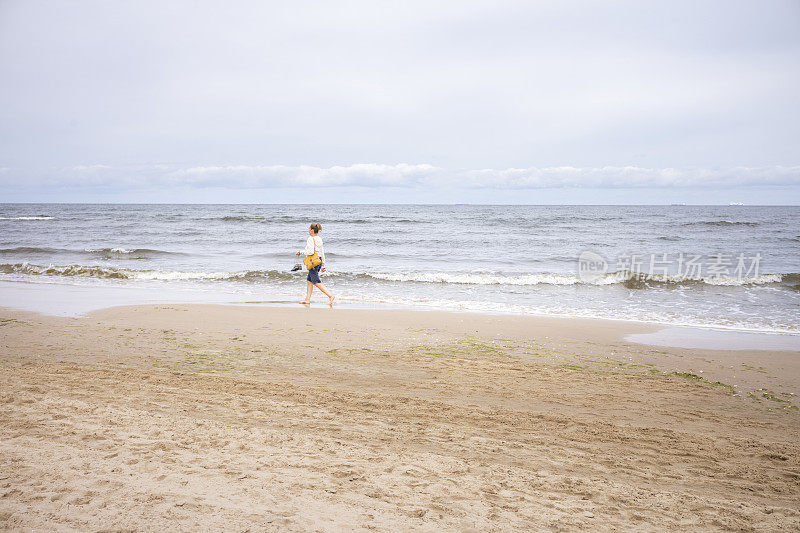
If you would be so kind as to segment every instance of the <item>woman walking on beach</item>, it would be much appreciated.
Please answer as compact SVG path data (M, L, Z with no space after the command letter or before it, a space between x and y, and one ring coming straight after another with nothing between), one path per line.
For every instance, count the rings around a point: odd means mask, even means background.
M310 304L312 292L315 286L329 297L330 305L333 306L335 297L324 285L321 281L319 276L320 272L325 272L325 258L322 238L318 235L321 230L321 226L318 222L310 225L308 232L309 236L305 248L297 252L296 255L312 256L316 254L321 262L315 266L309 267L307 278L307 292L305 300L299 303L306 305Z

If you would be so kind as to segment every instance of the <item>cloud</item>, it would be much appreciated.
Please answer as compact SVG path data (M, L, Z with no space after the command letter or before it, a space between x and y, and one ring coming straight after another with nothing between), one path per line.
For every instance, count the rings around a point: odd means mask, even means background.
M301 186L324 187L358 186L371 187L393 186L406 187L420 185L442 169L426 164L413 165L402 163L397 165L375 164L356 164L348 166L335 166L323 168L304 165L296 166L273 165L269 166L205 166L174 170L164 177L180 185L254 188L295 187Z
M724 187L766 185L800 185L800 166L740 167L720 169L688 168L684 169L672 168L645 168L633 166L615 167L579 168L567 166L540 168L511 168L503 170L487 169L466 171L463 182L465 186L482 188L489 187L512 189L577 188L652 188L675 187Z
M800 166L740 167L710 169L704 168L646 168L634 166L577 167L569 166L496 169L447 169L427 164L384 164L362 163L345 166L318 167L305 165L294 166L278 165L242 165L181 167L167 164L121 167L98 164L56 168L34 175L25 170L0 169L0 184L9 190L22 190L38 187L69 189L97 189L120 191L137 189L220 188L233 190L307 188L339 188L358 187L375 189L392 188L451 190L455 189L528 190L581 188L586 189L637 189L772 186L800 185Z

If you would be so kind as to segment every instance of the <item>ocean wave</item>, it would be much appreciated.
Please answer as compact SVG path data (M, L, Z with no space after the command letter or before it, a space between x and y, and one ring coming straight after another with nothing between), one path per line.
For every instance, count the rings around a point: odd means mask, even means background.
M509 276L493 274L466 274L443 272L425 272L421 273L371 273L366 276L385 281L406 282L439 283L479 285L537 285L541 284L554 285L574 285L582 282L577 276L556 274L535 274L516 276ZM605 282L603 277L596 284L610 284L614 281Z
M130 270L126 272L130 279L146 281L231 281L248 282L281 281L295 280L299 275L288 272L275 270L254 270L234 272L202 272L180 271L140 270Z
M128 249L120 247L113 248L84 249L84 252L92 254L111 255L117 255L121 256L132 255L145 255L149 256L158 255L187 255L181 252L175 252L155 249L141 248Z
M373 215L369 218L373 221L382 223L384 222L407 223L412 223L425 222L422 220L412 220L407 218L390 215Z
M0 273L7 274L20 274L33 275L56 276L83 277L110 279L131 279L120 269L116 269L91 266L74 265L58 266L43 266L26 263L18 263L16 264L0 264Z
M796 274L763 274L756 276L733 277L729 276L712 276L700 277L671 274L649 274L633 273L626 271L621 271L607 274L603 277L613 279L615 283L620 283L629 288L646 288L654 286L688 286L703 285L736 287L741 286L776 284L784 282Z
M791 276L791 274L768 274L756 276L742 277L719 276L707 277L691 277L679 275L652 275L632 274L623 272L610 274L627 288L632 289L643 289L660 286L689 286L704 285L733 287L758 285L775 284L783 282L785 276Z
M800 283L800 273L791 273L787 274L783 274L782 277L782 281L784 282L795 283Z
M58 266L54 265L45 266L26 263L0 264L0 273L35 276L56 276L107 279L152 281L253 281L276 280L289 280L296 279L297 275L287 272L274 270L262 271L257 270L234 272L207 272L152 270L140 270L97 266L71 265Z
M38 220L50 220L54 218L54 217L47 215L37 215L33 216L29 216L7 217L0 217L0 220L21 220L25 221Z
M85 249L84 251L88 253L104 253L109 254L107 253L130 254L135 253L136 250L127 249L123 248L103 248L99 249Z
M747 277L692 277L677 275L646 275L622 271L589 278L582 278L576 275L556 274L545 273L514 276L475 273L467 274L440 272L416 273L371 273L366 276L386 281L485 285L517 285L524 286L547 285L608 285L621 284L627 287L636 289L659 285L664 286L704 284L719 286L736 286L759 285L797 281L798 274L770 274Z
M734 221L722 220L720 221L697 221L684 223L683 226L710 226L714 227L737 226L744 226L753 227L761 224L757 222L743 221Z
M9 255L32 255L39 254L54 255L59 254L99 256L115 256L124 257L133 255L140 256L169 255L186 255L180 252L172 252L168 251L144 248L127 249L120 247L110 248L72 249L28 246L20 246L20 247L0 249L0 254Z
M222 221L229 222L238 222L251 221L255 221L259 222L269 220L263 217L243 216L224 216L217 219Z
M56 248L40 247L20 246L22 247L8 248L4 248L0 249L0 254L12 255L29 254L55 254L72 252L71 250Z
M508 275L488 273L419 272L415 273L329 272L325 275L350 281L369 279L387 282L401 282L473 285L524 286L551 285L555 286L578 285L602 286L619 284L631 289L644 289L654 287L705 285L735 287L800 282L800 273L770 274L748 277L705 277L701 278L676 275L644 275L621 271L591 278L582 278L577 275L567 274L541 273L521 275ZM305 271L293 272L278 270L252 270L229 272L179 271L167 270L139 270L135 269L80 265L47 266L25 263L0 264L0 273L33 276L55 276L154 281L199 281L260 282L296 280Z

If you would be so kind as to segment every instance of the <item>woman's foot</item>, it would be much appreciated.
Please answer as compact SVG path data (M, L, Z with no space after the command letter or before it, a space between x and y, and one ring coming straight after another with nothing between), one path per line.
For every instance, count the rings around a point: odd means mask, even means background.
M334 301L336 297L335 295L331 295L330 297L329 295L330 305L333 306L334 302Z
M306 300L298 302L303 305L310 305L310 301L307 301Z

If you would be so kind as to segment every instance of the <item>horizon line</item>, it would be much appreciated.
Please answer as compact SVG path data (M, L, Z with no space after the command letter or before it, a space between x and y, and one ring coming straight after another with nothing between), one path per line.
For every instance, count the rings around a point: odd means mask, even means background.
M800 207L800 204L746 204L724 203L629 203L598 204L582 203L566 203L560 204L554 203L538 204L516 203L476 203L466 202L444 203L414 203L358 202L347 203L339 202L323 202L309 203L291 202L269 203L245 202L225 202L221 203L209 202L48 202L27 201L23 202L0 202L0 205L242 205L265 206L290 205L310 206L315 205L347 205L386 206L390 205L401 206L516 206L539 207L574 206L597 207Z

